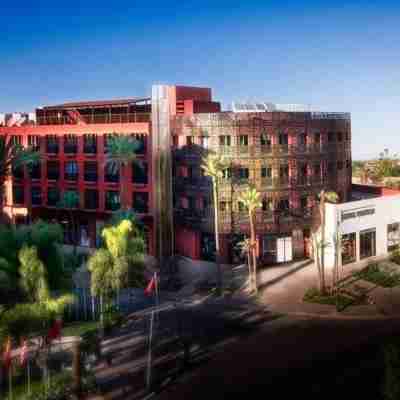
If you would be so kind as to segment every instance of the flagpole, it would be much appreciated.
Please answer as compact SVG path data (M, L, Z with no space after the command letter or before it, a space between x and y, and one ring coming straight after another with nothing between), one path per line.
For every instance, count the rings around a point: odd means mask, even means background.
M10 362L10 365L8 369L9 375L9 399L12 400L13 400L12 383L12 365Z
M153 334L154 314L154 309L151 313L150 325L149 340L148 356L147 363L146 386L149 389L151 385L151 379L152 359L152 340Z
M28 354L27 363L27 377L28 393L29 397L31 394L31 384L30 380L31 382L30 375L30 359Z

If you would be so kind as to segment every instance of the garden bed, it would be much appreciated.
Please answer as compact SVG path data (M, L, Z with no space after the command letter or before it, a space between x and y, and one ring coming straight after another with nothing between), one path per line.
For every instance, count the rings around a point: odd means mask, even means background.
M385 288L392 288L400 285L400 273L394 269L390 267L390 265L382 263L373 263L361 270L353 273L353 276L366 281Z
M332 294L328 293L323 295L317 288L312 288L307 290L303 298L304 302L335 306L337 311L343 311L348 307L354 305L363 305L368 304L366 296L356 296L349 292L340 292L336 294Z

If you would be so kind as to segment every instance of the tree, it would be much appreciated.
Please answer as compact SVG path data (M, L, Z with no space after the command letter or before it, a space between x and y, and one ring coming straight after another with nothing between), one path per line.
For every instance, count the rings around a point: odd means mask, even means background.
M253 275L252 284L252 288L256 293L258 292L257 273L257 268L256 245L256 238L255 221L254 219L255 215L255 211L262 206L260 199L260 193L254 187L250 187L239 196L239 201L241 201L247 210L249 215L250 229L250 246L252 258L252 277Z
M11 174L13 168L17 168L26 165L31 166L35 163L39 162L40 158L40 153L32 150L31 148L25 148L21 145L13 142L12 138L7 135L0 138L0 206L4 205L3 204L3 194L4 184L6 180Z
M229 163L223 156L213 153L209 153L207 156L203 157L201 168L203 169L205 176L211 176L213 193L214 211L215 240L216 255L217 273L217 283L218 289L221 294L222 291L222 273L220 255L219 226L219 199L218 195L219 185L220 180L223 176L224 170L228 169Z
M38 257L37 248L33 246L29 247L25 245L19 252L19 258L21 265L19 269L21 287L27 296L30 302L40 302L49 298L49 294L45 267L43 263Z
M242 256L246 257L247 264L248 268L250 285L250 288L252 288L252 273L251 252L251 241L249 238L245 238L244 240L239 242L237 245L240 250Z
M69 190L64 192L62 197L57 204L58 208L66 209L68 213L71 226L72 230L72 242L74 251L74 255L76 255L78 243L77 225L75 219L75 215L73 209L79 207L79 194L75 191Z
M104 301L109 301L114 294L127 284L128 280L135 285L140 286L144 283L144 278L143 274L144 270L143 262L145 249L145 242L143 237L131 221L124 220L116 226L111 226L103 229L102 236L106 247L95 251L88 261L88 268L91 273L91 291L94 296L99 296L102 306ZM101 311L101 322L103 326L103 314Z
M321 190L319 194L319 202L317 214L314 221L313 227L312 238L314 257L317 267L319 280L320 290L322 294L326 293L325 263L325 249L327 245L325 240L326 220L326 212L325 208L326 202L335 203L338 201L338 196L335 192L331 191L327 192L325 190Z
M138 141L132 137L125 135L112 135L108 141L107 164L108 166L114 174L120 173L120 178L121 198L120 202L122 206L122 209L128 209L128 206L124 206L126 200L126 190L127 186L125 183L126 169L130 164L136 160L136 151L140 145Z

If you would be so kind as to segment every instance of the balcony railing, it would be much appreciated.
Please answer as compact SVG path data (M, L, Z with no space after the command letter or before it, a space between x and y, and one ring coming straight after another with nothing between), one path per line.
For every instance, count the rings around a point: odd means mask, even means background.
M105 182L108 183L119 183L120 179L120 175L118 174L105 174L104 177Z
M85 182L97 182L98 176L97 172L84 172L84 178Z
M80 115L78 119L76 120L69 116L37 116L37 125L69 125L78 124L80 121L87 124L97 124L120 123L145 123L151 121L151 113L132 113L110 114L100 114Z

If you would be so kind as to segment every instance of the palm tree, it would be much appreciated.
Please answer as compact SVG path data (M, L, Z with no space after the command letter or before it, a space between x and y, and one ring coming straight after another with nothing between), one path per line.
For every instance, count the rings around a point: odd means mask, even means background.
M88 261L88 268L91 273L91 289L93 296L100 296L101 311L100 316L101 324L103 327L103 300L107 301L124 286L129 280L139 287L144 281L143 272L144 272L143 261L145 250L145 242L143 237L134 225L131 220L123 220L116 226L111 226L103 229L102 236L106 247L95 251Z
M255 222L254 218L256 209L262 207L262 204L260 200L260 193L254 187L250 187L239 196L239 202L240 200L248 211L249 215L250 227L250 242L252 258L253 280L253 289L256 293L258 292L257 275L256 244Z
M202 158L202 162L201 169L202 167L205 176L209 176L212 180L214 211L215 240L216 255L217 273L217 283L218 289L221 294L222 291L222 273L220 259L220 252L219 229L219 200L218 196L219 182L222 177L224 172L228 168L229 162L222 156L214 153L210 153Z
M61 200L57 203L57 207L68 210L68 213L71 225L72 231L72 242L74 251L74 255L76 255L78 242L77 225L75 219L75 215L73 209L79 207L79 194L75 191L70 190L63 193Z
M116 174L120 171L120 181L121 201L122 209L129 209L127 202L125 207L126 195L126 189L128 186L125 181L126 175L126 169L130 164L136 160L136 151L139 147L139 142L131 136L123 135L114 135L109 138L107 145L108 149L106 161L108 165L113 173Z
M314 258L316 262L319 276L320 289L321 293L326 294L325 264L325 253L326 243L325 239L326 219L326 202L332 203L336 203L338 201L338 197L337 193L332 191L326 192L325 190L321 190L319 194L318 220L316 224L314 224L313 240Z
M13 168L17 168L25 165L30 166L40 161L40 153L32 150L31 148L24 148L22 145L14 143L12 139L8 135L4 135L0 140L0 208L3 204L3 194L4 184L6 180L11 174Z
M24 246L19 252L19 260L21 264L19 269L20 279L20 283L30 302L41 302L47 300L49 297L46 268L43 263L39 258L36 246L27 247L29 246Z
M239 249L241 253L241 255L246 257L249 275L250 287L252 286L252 275L251 256L251 242L249 238L245 238L245 239L237 244L237 246Z

